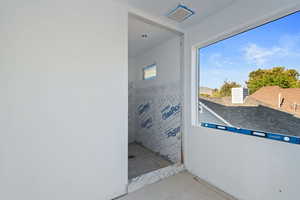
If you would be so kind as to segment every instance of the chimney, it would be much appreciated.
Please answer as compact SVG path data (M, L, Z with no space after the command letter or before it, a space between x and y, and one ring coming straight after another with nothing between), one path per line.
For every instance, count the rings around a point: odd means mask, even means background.
M280 92L278 95L278 108L281 108L282 100L281 101L281 96L282 96Z
M240 87L241 88L232 88L231 93L232 91L232 103L235 104L243 104L245 99L249 94L248 88L244 88Z

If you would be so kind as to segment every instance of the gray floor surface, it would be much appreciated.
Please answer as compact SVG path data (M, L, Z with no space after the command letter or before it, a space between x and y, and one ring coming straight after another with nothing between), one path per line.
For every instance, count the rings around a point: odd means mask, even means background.
M129 156L133 156L133 158L129 158L128 163L128 173L129 179L139 176L158 169L166 167L172 164L172 163L166 160L160 156L140 145L135 143L131 143L130 145L129 143L128 154Z
M187 172L183 172L165 179L161 181L147 186L135 192L129 194L117 200L236 200L235 198L223 192L201 180L196 180L192 175Z

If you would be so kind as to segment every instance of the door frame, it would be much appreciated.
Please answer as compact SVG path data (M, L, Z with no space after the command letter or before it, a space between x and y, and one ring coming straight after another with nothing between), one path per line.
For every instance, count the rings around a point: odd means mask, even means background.
M147 16L147 17L140 13L138 14L137 12L130 10L128 12L128 20L129 22L129 17L132 17L142 21L148 24L149 24L163 28L174 33L180 37L180 75L181 105L181 134L181 163L184 164L184 144L185 142L184 137L185 139L184 132L184 115L185 109L184 104L185 94L184 89L185 87L184 82L185 84L184 77L184 62L184 54L185 32L182 30L171 25L164 23L161 21L152 18ZM127 172L126 173L128 176L128 158L126 162L127 163L126 168ZM128 157L128 146L127 144L127 149L123 152L126 152L126 157ZM127 133L127 140L125 141L128 141L128 130ZM127 182L127 189L128 187L128 180ZM127 192L128 194L128 189Z

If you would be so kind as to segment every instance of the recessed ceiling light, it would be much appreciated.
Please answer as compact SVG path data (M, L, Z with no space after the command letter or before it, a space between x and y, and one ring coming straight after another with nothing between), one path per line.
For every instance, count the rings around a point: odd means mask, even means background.
M140 36L144 39L148 38L148 35L145 33Z

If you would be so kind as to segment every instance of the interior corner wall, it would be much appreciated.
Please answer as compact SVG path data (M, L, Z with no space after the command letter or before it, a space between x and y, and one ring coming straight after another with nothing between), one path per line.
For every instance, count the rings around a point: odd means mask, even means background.
M129 58L128 63L128 106L128 142L129 144L135 142L136 138L136 121L135 106L136 108L135 101L135 89L134 85L137 71L135 68L135 59L133 58Z
M125 193L128 180L127 171L127 107L128 103L127 84L127 8L112 1L87 0L89 1L67 0L36 1L2 0L0 6L0 111L0 200L17 200L21 199L32 200L108 200Z
M134 141L140 143L151 150L160 154L175 163L181 161L181 107L180 72L180 36L173 36L175 37L152 49L145 52L133 58L130 65L134 70L128 70L133 72L135 77L133 82L132 80L130 84L131 92L128 93L133 94L129 100L129 113L135 115L133 124L129 122L130 126L134 126L129 130L134 130ZM143 80L143 68L154 63L157 63L157 77L153 80Z
M185 164L189 171L216 186L224 191L229 193L242 200L276 200L299 199L300 161L300 150L299 145L290 144L254 137L245 136L236 134L229 134L221 131L194 126L192 121L197 111L192 109L194 101L192 98L196 90L195 86L193 69L196 67L192 61L192 51L194 45L205 44L229 33L240 30L241 28L264 20L271 17L278 16L296 8L300 9L299 0L273 0L272 2L265 0L254 0L252 1L240 1L214 15L209 17L201 23L189 29L185 35L185 69L184 73L185 79L185 108L186 112L184 113L185 127Z

